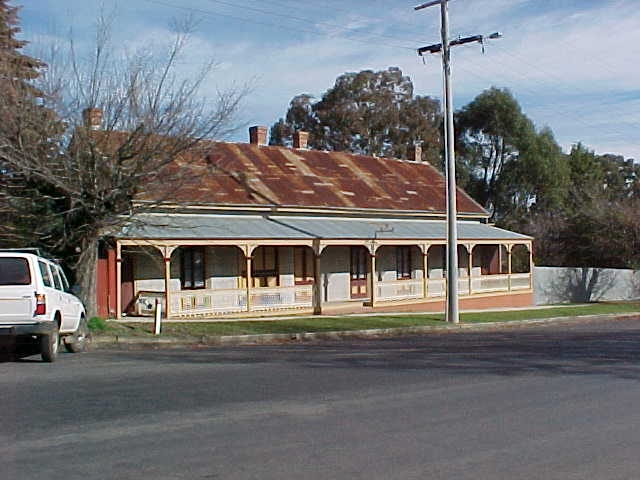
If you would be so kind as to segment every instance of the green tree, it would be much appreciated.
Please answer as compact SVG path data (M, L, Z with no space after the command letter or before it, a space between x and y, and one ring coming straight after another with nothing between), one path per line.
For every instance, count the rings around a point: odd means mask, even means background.
M561 204L547 204L519 218L518 229L536 237L535 261L540 264L554 266L595 267L604 268L640 268L640 217L637 213L640 207L640 198L635 193L638 165L617 155L598 155L579 142L565 158L569 181L566 185L566 196Z
M17 145L25 145L23 155L46 155L52 144L46 140L60 131L60 124L56 123L54 112L44 107L44 93L35 87L33 82L38 78L45 67L44 63L21 52L28 42L15 38L20 31L18 19L18 7L12 6L5 0L0 0L0 96L1 100L0 105L0 244L7 246L24 246L24 237L27 232L34 234L33 227L37 226L33 220L34 216L29 214L16 216L14 211L16 204L20 204L24 214L34 210L48 210L48 196L43 196L41 202L34 202L34 191L39 187L36 183L29 181L29 175L14 168L5 156L14 151Z
M328 151L346 151L363 154L403 158L407 153L407 148L415 142L423 142L423 157L432 160L439 157L440 120L439 102L429 97L414 96L413 85L409 77L403 75L400 68L392 68L376 72L367 70L356 73L346 73L337 78L334 86L325 92L320 100L315 102L312 96L305 94L292 98L285 119L280 119L271 129L271 144L290 145L291 135L297 130L309 131L309 147Z
M516 99L508 90L492 87L479 95L471 102L456 113L458 153L458 164L460 169L461 185L492 214L493 219L504 223L524 214L533 208L541 209L561 206L564 198L563 190L566 186L568 171L563 161L561 150L557 144L550 129L545 128L537 132L533 123L523 113Z
M41 97L42 93L33 86L31 81L38 77L41 69L46 65L40 61L20 52L28 42L16 38L17 34L21 31L18 20L18 7L10 6L7 0L0 0L0 85L3 101L19 102L27 92L32 97Z
M625 268L640 269L640 218L637 213L640 208L640 200L636 199L612 200L604 194L592 199L581 208L568 217L560 232L559 241L564 252L563 265L581 267L614 268Z

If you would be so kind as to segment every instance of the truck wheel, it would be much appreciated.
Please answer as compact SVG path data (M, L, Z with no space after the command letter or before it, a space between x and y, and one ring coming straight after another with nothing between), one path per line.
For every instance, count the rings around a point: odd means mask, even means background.
M57 324L51 333L46 335L42 335L40 340L41 346L41 357L44 362L53 362L56 360L58 353L59 341L60 341L58 329Z
M73 353L79 353L87 351L91 342L91 333L88 327L85 317L81 317L79 325L77 331L65 343L65 347L68 352Z

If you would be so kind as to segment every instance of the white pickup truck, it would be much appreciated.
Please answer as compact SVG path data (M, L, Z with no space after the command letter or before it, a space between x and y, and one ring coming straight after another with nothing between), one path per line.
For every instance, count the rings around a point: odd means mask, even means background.
M0 251L0 336L17 344L30 343L38 346L44 362L53 362L57 358L59 345L62 341L69 352L80 352L86 349L90 340L90 333L87 325L85 309L82 303L71 291L63 270L56 263L31 253L23 253L15 251Z

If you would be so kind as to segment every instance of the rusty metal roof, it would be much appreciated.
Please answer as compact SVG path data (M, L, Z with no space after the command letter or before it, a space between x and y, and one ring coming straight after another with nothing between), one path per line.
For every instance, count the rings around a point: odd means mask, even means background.
M246 206L316 207L442 213L446 210L445 180L441 173L430 164L394 159L342 153L236 143L211 142L205 154L183 156L168 166L159 180L180 178L179 182L159 181L148 184L137 200L172 202L180 204ZM457 193L458 213L487 218L487 212L460 188Z

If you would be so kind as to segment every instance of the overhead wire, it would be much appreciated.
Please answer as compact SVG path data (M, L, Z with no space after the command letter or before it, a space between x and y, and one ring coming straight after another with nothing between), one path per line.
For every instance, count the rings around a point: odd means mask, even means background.
M603 125L590 123L577 116L574 109L559 109L557 106L551 109L556 118L559 116L576 123L579 123L590 130L595 129L601 132L604 130L611 132L613 137L622 137L623 135L616 126L607 124ZM495 85L495 77L490 74L485 73L486 67L480 64L472 58L465 58L464 60L458 59L453 66L454 70L461 70L474 77L478 78L491 84ZM515 90L519 92L526 92L533 96L540 97L540 92L525 86L525 81L529 79L526 75L520 74L512 68L510 72L521 78L524 84L519 84ZM549 111L550 109L540 108L535 109L539 112ZM509 89L509 84L501 84Z
M536 111L541 112L549 111L553 113L555 118L561 117L584 126L589 130L608 131L612 133L614 137L621 137L622 135L618 128L612 125L593 124L588 122L577 115L574 109L558 108L557 106L552 108L536 108ZM494 84L496 79L478 71L482 72L483 67L479 65L478 69L471 69L463 62L459 60L455 63L454 69L459 69L478 77L482 77ZM523 81L523 84L519 84L514 90L528 93L533 96L540 97L540 92L525 86ZM518 76L524 80L527 80L527 76L518 74ZM466 62L475 63L470 59L466 59ZM503 83L509 89L509 85Z
M539 72L543 73L548 77L556 80L556 88L562 88L570 95L575 95L576 92L580 93L585 96L590 97L594 95L593 91L586 90L579 86L574 85L568 86L562 86L566 83L565 79L546 69L539 64L534 64L521 56L508 51L500 46L495 46L502 54L507 56L534 69ZM591 102L590 105L603 106L611 105L609 101L601 101ZM591 107L587 106L584 111L589 108Z
M324 26L337 29L339 33L349 33L353 36L342 36L340 40L388 48L416 51L415 46L411 47L388 42L386 38L408 43L411 42L415 45L421 43L411 40L406 40L395 36L382 34L361 32L360 29L332 23L312 20L301 16L273 12L258 8L247 6L239 6L223 0L208 0L209 2L233 8L234 7L300 22L311 23L317 26ZM143 0L149 3L211 16L218 16L230 18L244 22L262 25L277 28L286 28L290 30L317 35L319 33L317 27L315 30L277 23L239 16L237 15L171 3L165 0ZM585 121L579 116L575 117L576 109L559 109L555 106L550 109L561 116L581 124L590 129L595 128L601 129L607 125L594 125ZM457 63L455 68L461 68L471 75L488 80L491 84L495 83L495 78L483 75L484 68L474 69L466 68ZM498 47L500 52L518 62L540 71L540 66L531 64L528 60L519 57ZM514 67L510 64L510 73L516 75L531 84L531 79L525 74L518 73ZM517 90L526 91L535 96L540 96L540 92L522 85L518 85ZM547 72L549 78L555 78L560 85L566 80L551 72ZM361 37L370 38L385 39L385 42L372 42ZM610 105L608 100L600 103L605 106ZM621 135L618 129L612 131L617 135ZM272 2L283 6L282 2ZM324 32L325 36L330 37L331 35ZM573 87L572 91L581 90ZM538 111L546 109L538 107ZM361 38L353 38L357 35Z
M284 25L266 21L251 19L227 13L193 7L189 7L182 5L178 5L162 0L143 0L145 2L186 11L202 14L215 17L219 16L236 19L243 22L257 24L281 29ZM415 48L410 46L387 43L376 43L364 39L348 37L342 37L345 41L355 42L369 45L415 51ZM287 30L305 33L310 33L317 35L319 31L305 28L286 26ZM361 36L373 38L380 37L380 35L374 34L365 34ZM349 27L343 27L342 31L349 31Z
M208 2L228 6L234 8L239 8L277 17L290 19L296 21L302 22L306 24L312 24L336 28L344 32L350 32L357 33L365 37L373 37L389 39L408 42L414 40L408 40L395 36L378 33L369 33L363 32L358 28L350 27L328 22L315 20L295 15L281 13L264 9L239 5L223 0L207 0ZM406 47L410 49L414 47Z

